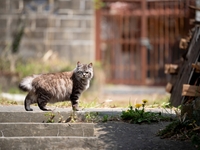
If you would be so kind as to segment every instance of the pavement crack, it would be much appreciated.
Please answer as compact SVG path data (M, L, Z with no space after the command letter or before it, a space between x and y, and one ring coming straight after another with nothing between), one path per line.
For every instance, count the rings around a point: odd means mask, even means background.
M3 130L0 131L2 135L1 137L5 137L3 133Z
M57 136L59 136L59 131L60 133L59 127L58 129Z

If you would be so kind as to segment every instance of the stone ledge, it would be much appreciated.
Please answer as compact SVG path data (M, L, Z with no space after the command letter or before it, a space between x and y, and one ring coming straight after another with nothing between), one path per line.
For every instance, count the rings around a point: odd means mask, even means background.
M59 150L64 150L68 149L75 150L85 150L98 149L98 141L96 137L59 137L53 136L51 137L14 137L4 138L0 138L0 145L1 145L0 149L5 150L28 150L26 149L34 150L38 149Z
M1 138L2 137L21 137L28 136L32 137L43 136L74 136L89 137L93 137L94 135L94 124L90 123L69 123L71 124L65 123L0 123Z

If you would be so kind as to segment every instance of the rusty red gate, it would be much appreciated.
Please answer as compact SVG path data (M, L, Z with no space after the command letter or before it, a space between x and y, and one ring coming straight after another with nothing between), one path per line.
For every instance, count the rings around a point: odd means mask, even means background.
M171 62L173 58L178 59L179 55L177 51L176 45L182 36L187 35L188 31L188 24L189 10L188 5L193 2L186 0L150 0L152 1L144 0L124 0L122 1L106 0L102 1L103 7L100 9L96 10L96 60L101 61L105 70L107 82L111 83L120 84L145 85L157 85L166 84L166 77L164 74L164 66L166 62Z

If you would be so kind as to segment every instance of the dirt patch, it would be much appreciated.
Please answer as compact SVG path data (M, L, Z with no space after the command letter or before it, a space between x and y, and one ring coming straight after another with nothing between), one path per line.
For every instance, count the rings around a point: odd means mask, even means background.
M162 139L156 135L159 130L165 128L165 126L169 124L169 122L161 122L153 124L144 124L140 125L136 124L132 124L121 122L108 122L104 123L96 123L95 128L96 134L99 139L99 149L113 149L120 150L118 149L129 150L180 150L178 149L185 150L195 150L195 148L190 141L178 141L167 139Z

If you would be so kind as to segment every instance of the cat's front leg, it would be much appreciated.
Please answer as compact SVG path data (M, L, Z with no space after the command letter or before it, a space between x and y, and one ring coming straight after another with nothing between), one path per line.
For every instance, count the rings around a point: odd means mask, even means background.
M77 103L73 103L72 101L72 107L73 111L79 111L79 109L78 100Z
M79 102L78 98L79 100L79 95L75 94L71 94L70 98L72 105L72 109L75 111L79 111Z

